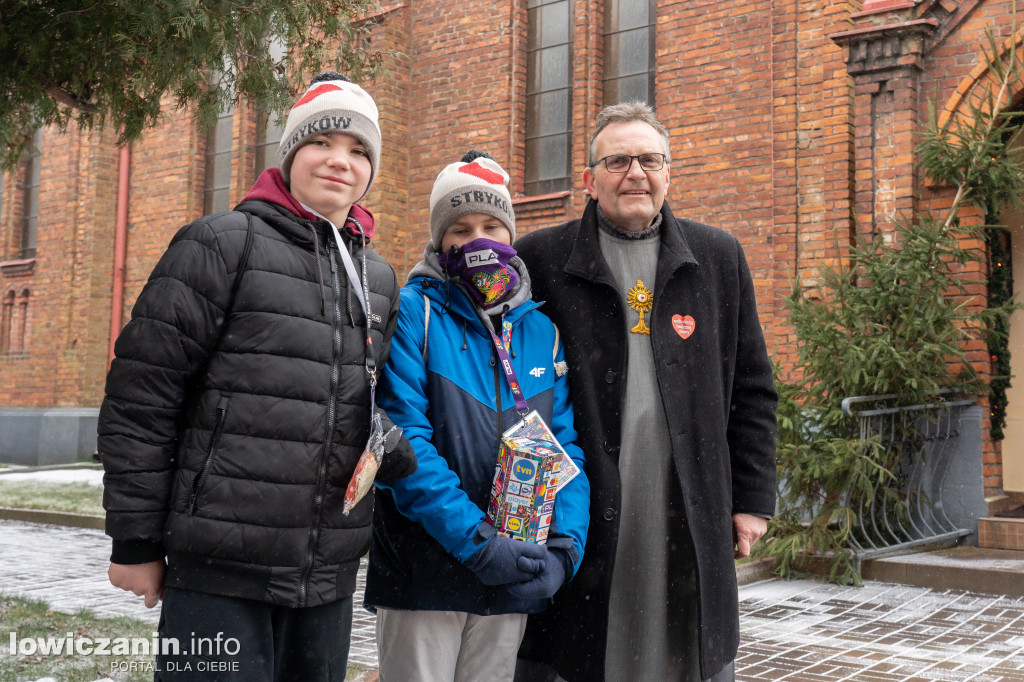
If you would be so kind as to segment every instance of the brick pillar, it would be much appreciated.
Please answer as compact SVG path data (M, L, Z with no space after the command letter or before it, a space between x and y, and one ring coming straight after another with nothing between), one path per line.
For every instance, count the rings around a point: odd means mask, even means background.
M843 47L848 71L854 81L854 130L855 142L854 211L857 226L860 233L890 232L893 219L901 215L909 216L915 212L917 205L917 172L913 154L917 124L919 82L925 38L936 28L936 21L929 19L905 20L901 13L911 10L898 8L888 13L864 12L853 15L854 29L829 36Z
M59 324L49 330L57 351L55 392L49 404L58 407L97 407L102 399L109 344L112 291L114 232L116 214L119 153L115 145L116 131L108 127L102 131L70 133L67 137L78 138L72 146L75 151L69 173L77 184L72 193L75 202L67 206L62 229L48 231L49 235L59 234L61 238L54 243L52 255L64 261L56 269L63 273L53 281L62 295L59 310L50 307L45 319ZM40 313L46 309L39 304ZM54 219L60 221L55 210Z

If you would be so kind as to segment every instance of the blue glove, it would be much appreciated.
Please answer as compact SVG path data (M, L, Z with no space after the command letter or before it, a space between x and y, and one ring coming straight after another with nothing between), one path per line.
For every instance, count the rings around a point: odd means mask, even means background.
M541 546L545 552L540 572L534 577L528 581L507 585L506 589L513 597L524 600L545 599L552 597L565 581L566 569L563 557L564 551L557 549L549 549L545 546Z
M477 537L484 539L481 548L463 562L485 585L503 585L531 580L542 568L542 560L548 548L539 545L496 535L494 529L485 521L478 526Z

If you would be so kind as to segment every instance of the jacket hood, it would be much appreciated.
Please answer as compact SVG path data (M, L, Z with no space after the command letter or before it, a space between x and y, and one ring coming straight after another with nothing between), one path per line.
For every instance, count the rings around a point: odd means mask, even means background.
M314 221L320 220L320 216L306 209L291 193L284 180L279 168L274 167L266 170L261 174L241 203L251 200L257 200L277 205L289 211L299 217ZM357 220L362 226L367 239L371 238L375 230L375 223L371 212L358 204L353 204L349 213L349 218L345 226L350 233L357 237L361 234L352 219Z

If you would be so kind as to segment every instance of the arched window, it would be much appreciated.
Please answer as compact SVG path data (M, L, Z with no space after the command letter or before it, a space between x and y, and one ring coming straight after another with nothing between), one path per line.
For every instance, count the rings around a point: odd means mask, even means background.
M17 299L15 304L13 338L16 343L16 347L11 348L13 352L25 353L28 349L28 336L31 328L30 315L30 292L26 287Z
M7 353L11 352L11 343L13 327L13 321L15 306L15 299L16 295L14 291L9 291L4 296L2 302L2 309L0 309L0 353Z
M257 136L255 148L256 155L254 181L267 169L278 166L277 152L283 132L283 126L277 124L275 115L261 111L258 120ZM286 46L279 37L271 41L269 49L271 57L280 64L286 55Z

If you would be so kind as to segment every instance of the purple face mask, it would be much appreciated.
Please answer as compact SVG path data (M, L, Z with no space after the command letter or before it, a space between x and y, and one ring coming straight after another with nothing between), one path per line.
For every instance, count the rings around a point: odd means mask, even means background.
M508 265L517 252L512 246L484 238L478 238L459 247L454 247L446 252L439 254L439 262L449 275L462 281L470 295L478 306L486 309L499 303L516 288L520 278L514 268Z

